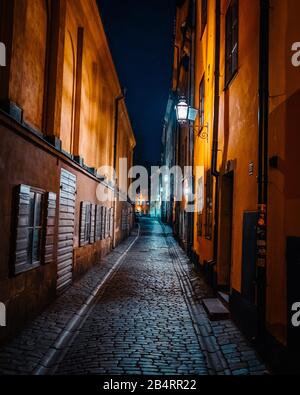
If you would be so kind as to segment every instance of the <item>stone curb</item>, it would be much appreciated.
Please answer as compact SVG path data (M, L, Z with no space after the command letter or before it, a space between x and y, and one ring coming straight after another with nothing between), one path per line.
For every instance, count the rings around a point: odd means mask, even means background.
M104 288L107 283L116 273L120 267L125 257L140 237L140 226L136 237L124 252L123 252L114 265L101 281L91 293L85 303L73 316L69 321L58 337L54 345L50 347L46 355L39 363L34 371L33 375L48 375L54 372L59 362L65 354L68 348L73 341L82 325L89 315L92 309L94 304L102 294Z

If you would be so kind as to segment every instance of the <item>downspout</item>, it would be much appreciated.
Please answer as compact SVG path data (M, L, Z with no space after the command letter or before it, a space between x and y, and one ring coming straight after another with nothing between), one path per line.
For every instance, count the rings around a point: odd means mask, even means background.
M113 210L114 214L113 227L113 242L112 244L113 250L116 246L116 232L117 204L116 204L118 196L118 190L117 192L118 187L117 182L117 153L118 137L119 115L119 105L121 101L125 99L125 95L126 93L124 89L123 90L122 94L115 98L115 106L114 127L114 150L113 167L116 175L114 188L114 195Z
M265 335L266 310L266 264L267 232L266 226L267 214L268 190L268 140L269 118L269 5L269 0L260 0L260 32L259 67L259 102L258 127L259 131L258 164L258 207L259 217L257 229L257 292L258 326L258 336L261 340Z
M215 44L215 76L214 99L214 110L213 133L212 158L211 167L211 172L216 181L215 194L215 209L214 207L215 215L214 232L213 255L213 262L214 266L217 262L218 252L218 247L219 215L219 180L220 174L217 168L218 149L219 137L219 108L220 98L219 94L220 84L220 36L221 14L221 9L220 0L216 0L216 21Z
M195 108L195 74L196 52L196 36L195 32L196 26L196 0L192 0L192 32L191 51L190 74L190 105ZM189 135L190 157L189 164L192 168L193 173L194 167L194 128L190 126L189 131ZM189 245L188 249L191 256L194 243L194 212L191 213L189 213L190 217L190 224ZM195 183L194 174L192 173L192 186L191 184L192 193L194 196L195 188Z
M180 70L181 65L180 64L180 54L181 50L179 46L175 43L174 47L175 47L177 55L177 60L176 65L177 69L176 84L176 92L177 92L179 84Z

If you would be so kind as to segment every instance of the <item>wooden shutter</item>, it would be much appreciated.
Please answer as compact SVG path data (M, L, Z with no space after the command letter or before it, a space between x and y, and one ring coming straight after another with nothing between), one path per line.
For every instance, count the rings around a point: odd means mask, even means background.
M96 210L96 206L93 204L91 204L91 222L90 239L90 244L96 243L95 242L95 226Z
M87 245L89 241L87 240L86 239L86 231L85 233L86 227L86 219L87 209L90 204L89 202L81 202L80 219L80 247Z
M110 209L111 213L111 219L110 230L110 234L111 238L113 236L114 224L114 209L112 208Z
M105 239L104 238L104 207L101 207L101 240Z
M106 238L110 237L109 236L109 227L110 221L109 216L109 212L108 208L105 208L106 216Z
M54 250L55 228L55 223L57 203L57 194L50 192L46 194L46 220L45 239L44 254L44 258L43 263L46 264L52 263L54 260Z
M76 199L77 179L76 175L64 169L61 169L61 175L59 205L58 241L57 250L57 293L60 294L72 284L73 274L73 254L74 242L75 220Z
M107 237L110 237L111 235L111 210L109 207L108 212L108 224Z
M17 187L16 195L16 220L15 224L16 234L15 232L16 239L14 255L14 273L17 274L22 272L26 269L27 263L27 259L28 239L29 235L28 228L29 219L30 201L30 187L25 185L21 185Z
M103 231L102 229L103 235L103 239L106 239L106 228L107 222L106 224L107 212L107 208L105 207L103 207Z
M102 206L98 205L96 207L96 211L95 228L95 240L98 241L101 239L101 207Z

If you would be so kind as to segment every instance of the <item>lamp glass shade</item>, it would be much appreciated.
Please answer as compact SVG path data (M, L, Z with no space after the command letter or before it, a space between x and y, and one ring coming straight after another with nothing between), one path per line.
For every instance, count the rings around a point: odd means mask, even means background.
M179 100L179 102L176 107L176 112L177 120L179 123L186 122L188 119L189 107L187 104L186 100L182 98L182 99Z
M188 120L192 122L195 122L198 114L198 110L192 107L189 107L188 114Z

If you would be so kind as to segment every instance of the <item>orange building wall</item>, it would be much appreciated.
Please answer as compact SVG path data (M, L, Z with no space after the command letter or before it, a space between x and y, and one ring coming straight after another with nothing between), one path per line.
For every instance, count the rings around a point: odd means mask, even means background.
M236 291L241 291L241 280L243 217L244 211L256 211L257 207L258 185L257 187L258 155L258 84L259 66L258 62L259 56L259 0L239 1L239 58L238 73L225 91L225 16L229 1L222 0L221 9L221 43L221 73L222 77L220 83L220 128L219 132L220 142L219 147L220 151L218 159L219 168L224 171L227 161L236 161L236 167L234 177L233 226L232 267L231 285ZM254 165L254 175L249 177L249 165L252 161Z
M277 1L272 0L270 10L270 93L269 158L276 156L280 159L278 169L269 168L268 236L267 259L267 329L276 339L285 344L287 335L286 240L289 236L300 237L300 189L298 181L300 170L300 164L298 150L300 141L298 125L300 102L300 69L292 66L292 44L300 40L300 32L297 17L300 11L300 3L296 0ZM228 161L234 162L234 188L231 287L241 293L242 266L243 216L245 211L257 211L258 181L258 124L259 24L260 13L258 0L239 0L239 71L226 89L225 85L225 18L229 0L221 0L221 7L220 112L219 117L219 143L218 166L221 176L225 171ZM201 0L197 4L197 32L196 89L196 107L199 107L199 84L205 72L205 121L209 126L207 140L195 139L195 166L203 166L205 171L210 168L212 143L214 73L215 17L215 1L209 2L208 13L208 23L203 36L200 41ZM213 254L211 242L197 236L197 216L195 214L194 247L201 261L212 259ZM223 236L221 227L219 231L218 281L222 285L222 240ZM249 175L249 163L254 163L254 175ZM220 202L222 198L222 187L220 193Z
M34 128L40 130L42 129L43 117L44 73L45 68L47 32L48 18L45 0L18 0L17 5L14 9L14 22L11 74L10 81L10 99L23 109L24 113L23 115L24 121Z
M286 340L287 312L286 265L286 238L290 236L300 237L300 197L299 178L300 170L299 149L300 143L299 128L300 88L300 69L293 66L291 61L292 55L291 49L293 42L300 42L300 33L298 17L300 13L300 3L296 0L277 1L272 0L270 12L270 104L269 153L270 157L279 156L279 169L271 169L269 175L269 187L268 246L268 259L267 318L268 330L284 344Z
M207 19L207 25L201 39L201 1L199 0L197 4L196 57L195 95L195 105L198 109L200 104L199 93L200 84L203 77L205 80L205 111L204 120L208 127L202 130L207 136L203 140L195 134L195 146L194 159L195 167L199 167L200 174L195 173L196 180L195 185L195 193L198 197L198 181L201 176L204 177L204 185L206 185L205 173L211 168L212 137L213 115L214 93L214 61L215 11L215 1L209 3ZM198 213L196 213L194 224L194 247L200 259L200 262L209 261L213 258L213 240L208 240L204 237L199 237L197 232L198 226ZM206 207L204 204L203 217L203 234L204 236L205 216ZM197 126L200 126L198 120Z
M11 99L23 112L23 119L11 112L9 117L4 113L12 110L4 106L0 116L1 143L0 148L0 168L4 174L0 178L0 224L4 234L0 241L0 298L7 306L9 326L1 334L0 343L15 334L24 324L42 311L56 297L57 271L57 248L59 209L56 210L55 245L53 262L16 276L12 274L11 249L14 243L14 238L11 234L15 213L12 209L13 191L17 185L24 184L57 194L58 202L60 193L60 172L62 167L77 176L77 185L74 240L73 251L73 280L76 280L92 266L99 263L102 257L110 251L113 244L113 236L79 248L80 216L80 204L84 201L112 208L113 202L99 202L96 195L96 190L101 181L94 174L78 164L72 158L73 154L80 155L84 160L85 165L96 168L103 165L113 165L114 146L115 98L120 95L121 89L106 38L95 0L55 0L60 12L58 20L47 21L46 1L38 0L17 0L14 15L12 46L12 62L10 70L9 93L1 89L1 99ZM117 157L127 157L131 167L135 140L124 100L120 106L118 136ZM78 26L84 29L83 59L82 63L81 98L75 111L77 48ZM50 52L46 63L47 45L47 31L50 23L59 26L58 54ZM118 230L116 237L116 244L129 235L127 230L121 230L121 215L122 209L131 207L128 202L121 202L116 204L116 219ZM52 146L46 138L54 136L62 140L62 152L56 144ZM79 132L79 147L74 143L76 127ZM0 79L6 81L7 71L1 68ZM46 72L57 62L57 70L51 74ZM50 78L53 84L46 89L47 83ZM49 91L54 92L54 97L50 98ZM80 123L76 125L76 115L78 120L80 114ZM5 5L10 4L10 0L5 0ZM111 174L106 181L112 181Z
M225 87L225 17L229 1L225 0L221 2L221 49L220 72L220 103L218 169L223 175L228 161L233 161L237 164L235 169L233 215L234 219L232 253L232 287L239 291L241 290L241 268L243 215L244 211L257 211L257 183L258 111L258 35L259 29L258 20L259 4L258 0L250 1L240 1L239 12L239 68L237 74L226 90ZM203 76L205 76L205 123L208 123L208 137L204 140L196 137L195 146L195 166L203 166L206 173L211 167L212 138L213 130L214 108L214 94L215 66L214 62L215 40L215 2L210 2L208 9L208 23L201 40L198 41L197 50L196 79L196 103L199 107L199 87ZM198 217L196 213L195 218L195 249L201 260L210 261L213 257L213 242L197 236L197 225ZM201 5L199 0L197 13L198 25L197 37L200 37ZM251 178L248 174L250 161L255 163L255 174ZM219 281L222 285L222 274L219 269ZM226 235L219 234L219 241ZM223 259L219 255L218 264Z

